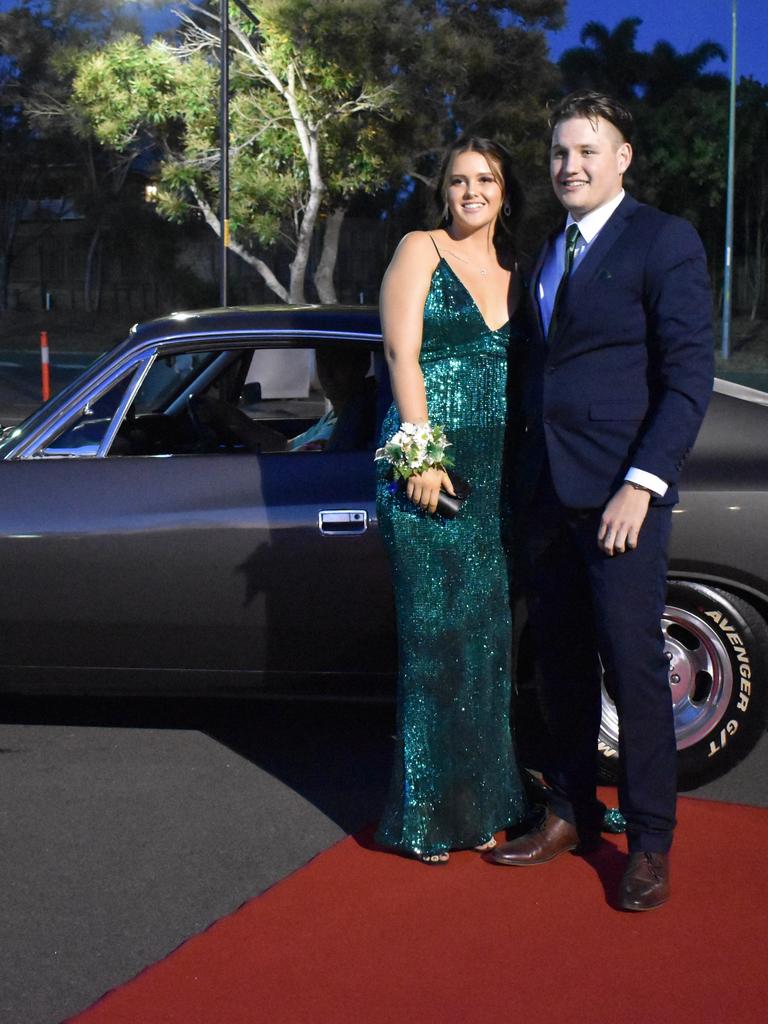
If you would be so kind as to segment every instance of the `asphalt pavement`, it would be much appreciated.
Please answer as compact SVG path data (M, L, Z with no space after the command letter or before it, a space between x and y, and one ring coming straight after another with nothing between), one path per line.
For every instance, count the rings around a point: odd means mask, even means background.
M387 772L391 710L382 707L161 700L33 700L0 701L0 876L5 884L0 932L0 1023L5 1024L53 1024L77 1012L263 890L378 814Z
M0 935L0 1024L54 1024L80 1010L282 878L322 850L377 818L385 794L394 717L392 706L365 704L139 699L6 698L0 701L0 874L5 887ZM765 737L748 758L725 778L695 792L695 796L768 806L768 744Z

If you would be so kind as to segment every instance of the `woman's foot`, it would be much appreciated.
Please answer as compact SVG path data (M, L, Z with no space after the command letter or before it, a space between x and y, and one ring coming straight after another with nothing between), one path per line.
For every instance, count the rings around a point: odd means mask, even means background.
M431 855L418 855L422 863L429 865L441 865L446 864L449 860L449 853L445 852Z
M442 865L448 863L450 855L447 851L431 855L423 854L414 854L417 858L427 865ZM495 837L491 837L487 842L474 847L475 851L483 853L493 849L497 844Z
M485 843L474 847L475 850L479 852L485 852L491 850L497 846L497 842L494 836Z

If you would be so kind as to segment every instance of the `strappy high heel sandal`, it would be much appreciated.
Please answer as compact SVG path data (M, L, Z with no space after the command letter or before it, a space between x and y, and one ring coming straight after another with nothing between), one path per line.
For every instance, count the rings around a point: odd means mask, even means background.
M474 850L482 853L491 850L496 847L497 841L495 837L492 837L485 843L474 847Z
M429 866L439 866L446 865L450 858L450 854L447 852L443 852L438 854L429 855L413 854L420 862Z

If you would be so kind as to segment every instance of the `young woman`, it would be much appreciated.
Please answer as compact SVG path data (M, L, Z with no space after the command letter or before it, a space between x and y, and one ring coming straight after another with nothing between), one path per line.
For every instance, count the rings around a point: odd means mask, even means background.
M505 148L486 139L464 138L453 145L444 158L436 195L442 214L438 229L405 235L384 277L381 293L382 326L394 400L383 427L382 445L396 437L379 464L378 525L390 553L398 618L400 667L396 752L389 797L377 836L382 844L434 864L446 863L451 849L491 849L495 832L521 820L527 807L510 734L511 660L512 635L508 554L505 541L511 515L507 482L509 422L517 411L506 403L524 328L515 242L524 199ZM472 490L454 519L436 511L440 490L455 493L440 453L442 433L450 445L446 453ZM403 437L419 437L430 453L420 464L399 465L409 477L399 485L392 478L395 447Z

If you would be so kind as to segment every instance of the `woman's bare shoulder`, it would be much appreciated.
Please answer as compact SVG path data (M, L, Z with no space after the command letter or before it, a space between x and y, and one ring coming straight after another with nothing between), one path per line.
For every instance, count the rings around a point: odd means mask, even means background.
M432 232L421 230L414 230L404 235L398 244L396 253L410 256L423 255L430 252L436 255L435 250L435 245L432 239Z
M431 232L425 231L412 231L403 236L398 245L392 260L392 265L411 273L421 270L431 275L437 264L440 257Z

